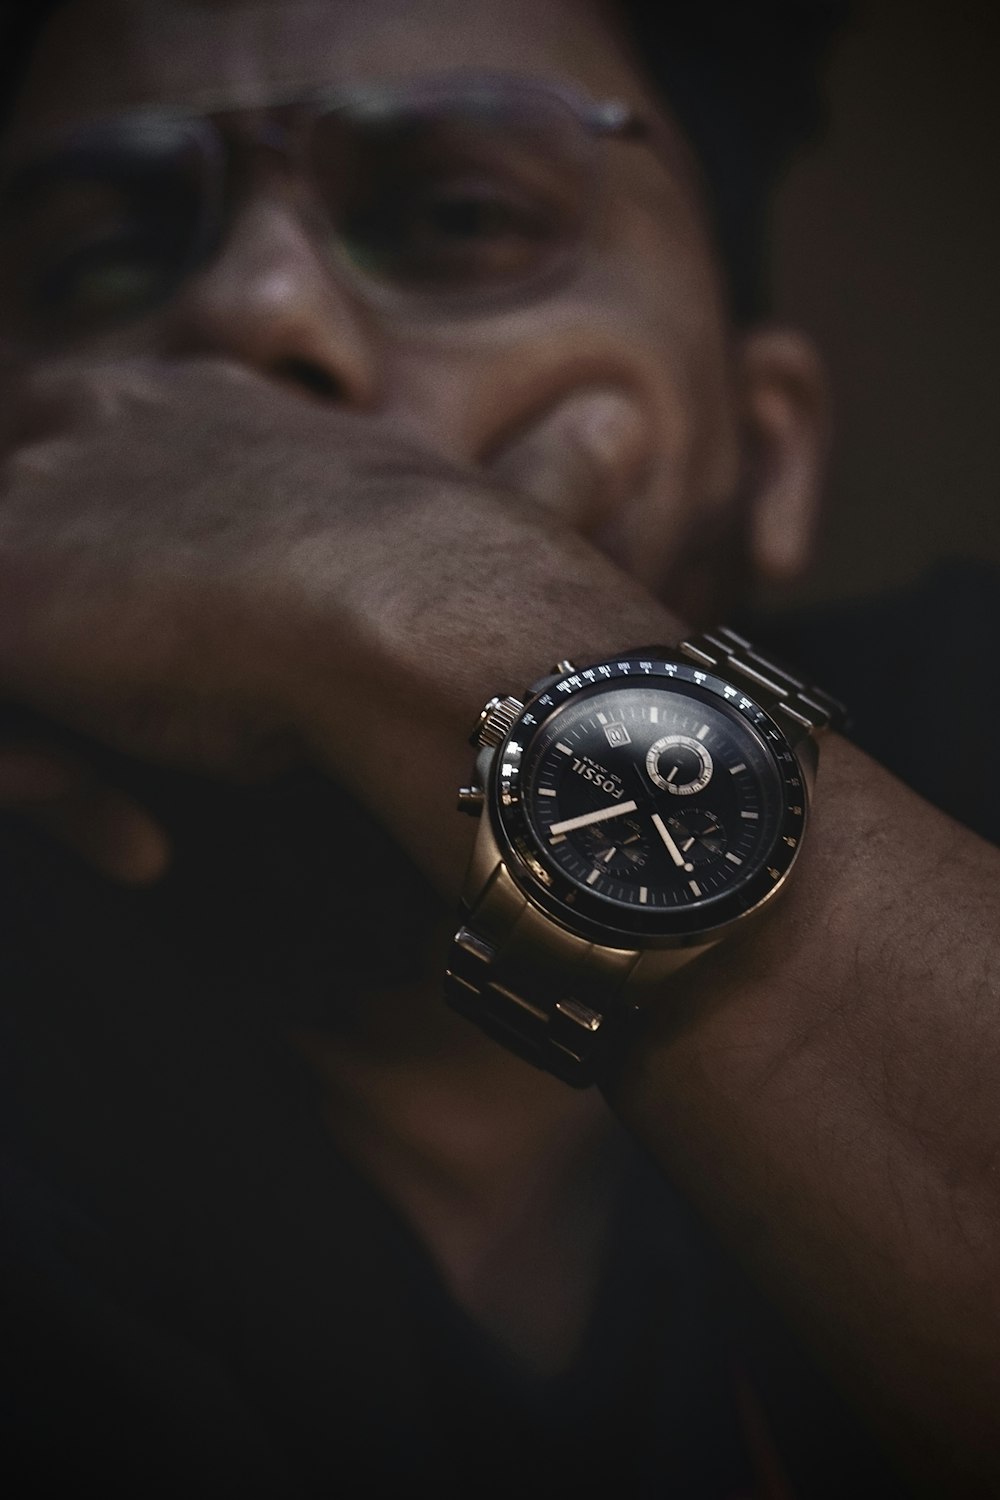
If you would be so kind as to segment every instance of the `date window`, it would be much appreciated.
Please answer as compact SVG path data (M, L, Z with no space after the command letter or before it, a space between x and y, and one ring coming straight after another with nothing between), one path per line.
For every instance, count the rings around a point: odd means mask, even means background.
M624 723L617 722L604 724L604 730L609 746L614 749L624 747L631 743L631 738Z

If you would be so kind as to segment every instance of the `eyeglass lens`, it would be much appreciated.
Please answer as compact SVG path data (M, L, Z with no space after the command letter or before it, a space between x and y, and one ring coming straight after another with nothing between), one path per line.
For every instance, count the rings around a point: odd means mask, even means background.
M590 138L578 117L555 96L483 91L453 98L361 99L319 111L306 134L301 164L330 236L327 250L337 261L346 258L367 286L444 312L520 296L563 270L579 246L589 201ZM224 153L221 136L202 120L139 117L81 131L59 150L14 174L0 199L0 330L14 328L30 337L69 339L154 309L217 248L225 231Z

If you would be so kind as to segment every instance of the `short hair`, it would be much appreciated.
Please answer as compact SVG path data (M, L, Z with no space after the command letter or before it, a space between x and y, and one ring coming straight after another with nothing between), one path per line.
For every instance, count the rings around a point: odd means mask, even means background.
M609 9L621 21L638 63L685 134L701 165L707 204L727 280L731 314L746 323L766 310L768 229L773 192L794 152L819 135L826 120L825 66L832 41L850 14L851 0L699 0L671 4L669 0L608 0ZM0 125L2 129L33 50L51 15L65 0L0 0Z
M821 136L827 124L826 71L834 42L853 14L852 0L702 0L672 5L661 0L612 0L612 10L622 19L636 59L687 138L700 162L708 207L727 274L732 314L742 322L762 314L768 303L767 255L770 212L775 190L796 153Z

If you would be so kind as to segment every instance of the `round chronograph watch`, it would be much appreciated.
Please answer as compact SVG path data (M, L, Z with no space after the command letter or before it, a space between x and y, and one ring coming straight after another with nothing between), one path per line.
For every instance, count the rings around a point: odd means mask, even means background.
M761 653L732 630L722 628L669 648L644 648L581 668L565 660L522 697L491 698L471 738L479 748L476 784L459 791L459 808L481 817L444 984L448 1002L526 1059L581 1087L594 1081L624 1021L680 967L768 908L787 881L804 838L820 733L843 718L842 706Z

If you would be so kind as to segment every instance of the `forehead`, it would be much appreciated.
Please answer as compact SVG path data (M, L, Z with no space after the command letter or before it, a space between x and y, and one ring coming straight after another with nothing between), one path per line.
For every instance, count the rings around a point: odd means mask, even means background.
M69 0L47 29L33 59L15 116L14 131L51 128L111 111L155 103L236 104L358 78L400 77L468 68L510 71L581 85L595 93L612 93L648 107L642 86L598 0L348 0Z

